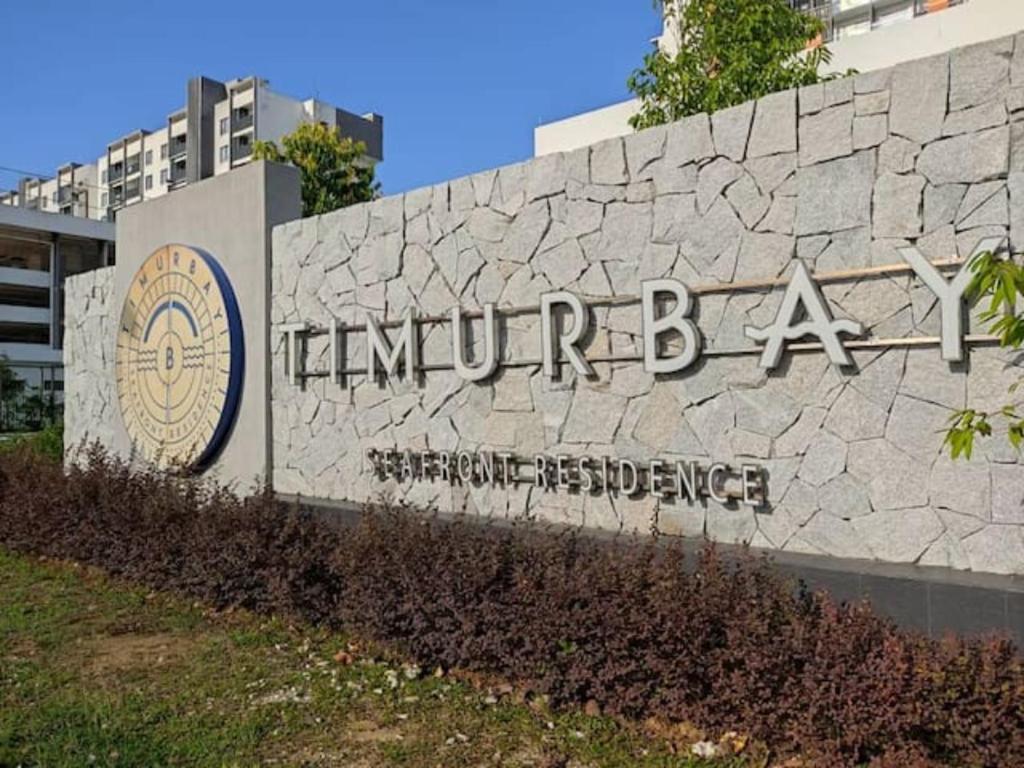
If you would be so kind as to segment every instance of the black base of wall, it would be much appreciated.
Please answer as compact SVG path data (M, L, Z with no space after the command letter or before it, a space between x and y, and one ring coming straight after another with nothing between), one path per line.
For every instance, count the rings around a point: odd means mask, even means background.
M1019 647L1024 648L1024 577L977 573L944 568L884 563L875 561L842 559L824 556L752 549L751 551L768 555L780 572L804 584L812 591L826 591L839 601L867 600L877 612L892 619L899 625L938 639L948 633L963 635L998 633L1009 635ZM349 524L357 518L360 504L302 497L301 503L319 510L329 519L342 525ZM684 549L697 553L705 543L699 539L683 539ZM612 538L612 533L581 528L584 533L600 538ZM504 521L479 517L482 524L501 525ZM718 545L723 552L738 551L742 548L732 545ZM294 496L281 495L283 501L298 501Z

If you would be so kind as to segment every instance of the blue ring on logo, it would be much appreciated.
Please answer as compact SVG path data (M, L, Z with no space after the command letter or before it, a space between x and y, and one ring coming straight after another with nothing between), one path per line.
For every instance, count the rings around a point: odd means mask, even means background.
M202 249L190 246L203 259L214 276L224 302L230 342L230 370L224 407L212 436L206 447L194 464L195 469L205 469L219 453L234 425L241 399L245 362L244 335L241 314L234 291L225 271L214 257Z

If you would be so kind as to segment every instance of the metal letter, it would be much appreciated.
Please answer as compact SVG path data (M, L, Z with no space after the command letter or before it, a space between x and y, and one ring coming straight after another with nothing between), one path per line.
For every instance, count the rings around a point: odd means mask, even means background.
M579 298L568 291L560 291L541 294L541 313L543 360L543 371L548 378L556 378L556 363L560 360L562 352L579 375L594 376L594 370L575 346L587 332L589 325L589 314ZM557 334L552 315L552 307L556 304L564 304L570 308L574 319L574 325L571 332L564 335Z
M578 460L578 468L580 479L580 487L582 492L589 492L593 489L594 481L590 468L591 457L583 456Z
M503 452L496 455L502 461L502 484L508 486L511 480L510 464L513 455L507 452Z
M457 455L457 471L459 479L467 483L472 481L474 476L474 464L473 455L467 451L460 451Z
M440 451L438 454L438 472L440 479L444 482L451 482L451 457L449 452L445 451Z
M716 482L718 475L727 473L728 469L727 465L720 463L715 463L709 469L707 473L707 489L710 496L714 501L725 504L729 502L729 498L724 489L724 480L721 486Z
M899 248L901 255L922 281L938 298L940 307L941 325L941 358L947 361L960 361L964 358L963 347L963 295L973 276L972 266L976 258L983 252L998 250L1003 240L1000 236L982 240L951 281L947 281L931 263L914 247Z
M484 315L484 354L482 362L472 367L465 359L466 353L460 307L456 306L452 309L451 320L454 369L459 377L464 380L473 382L485 379L492 375L497 368L498 330L495 318L495 303L487 303L483 305Z
M699 356L701 345L701 335L692 321L686 319L691 310L691 299L687 287L679 281L669 278L646 280L641 284L642 296L642 319L644 362L644 371L652 373L670 373L680 371L692 364ZM658 337L667 331L676 331L683 337L684 347L681 353L673 357L660 357ZM671 293L677 302L675 308L661 317L655 317L657 299L659 293Z
M289 384L296 384L299 373L304 372L303 361L299 351L296 334L307 332L308 324L304 322L280 325L279 329L285 336L285 369Z
M536 454L534 457L534 483L535 487L548 489L547 464L547 458L542 454Z
M481 483L486 483L493 486L495 484L494 467L494 453L485 451L478 454L479 470Z
M745 334L752 339L766 342L759 364L761 368L771 369L777 367L781 358L785 343L809 335L817 336L821 341L832 363L838 366L850 365L852 361L838 334L862 335L864 329L860 323L849 320L834 320L817 285L803 263L798 261L794 274L788 285L774 323L763 328L745 327ZM796 322L801 304L806 314L806 320Z
M758 507L764 503L763 474L760 467L753 465L742 465L742 479L743 503L753 507Z
M696 500L698 492L698 476L697 471L698 467L696 462L690 462L676 461L676 493L680 499L685 498L691 502Z
M618 481L619 485L619 493L626 496L632 496L639 490L639 474L638 469L635 463L628 459L623 459L619 461ZM623 478L627 467L630 472L630 482L627 486Z
M665 493L663 489L664 478L663 471L663 461L656 459L649 462L649 470L650 492L654 498L665 498Z
M372 379L378 371L378 362L388 376L396 376L399 360L404 356L404 375L407 380L412 378L419 369L419 341L417 331L415 309L409 308L399 334L398 342L393 349L374 318L370 315L366 315L367 347L367 373Z
M555 469L556 483L557 487L568 489L570 486L569 467L570 457L564 454L558 454L555 458Z
M333 384L338 382L338 355L337 344L338 330L336 318L332 316L329 321L329 327L328 331L329 335L328 345L329 367L329 381Z
M383 475L379 451L373 448L371 448L366 450L366 459L371 463L371 472L380 479L384 478Z

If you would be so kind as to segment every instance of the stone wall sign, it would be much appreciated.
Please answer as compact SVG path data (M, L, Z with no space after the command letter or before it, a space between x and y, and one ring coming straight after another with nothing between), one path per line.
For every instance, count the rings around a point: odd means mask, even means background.
M983 252L1024 253L1024 39L1022 34L879 71L774 94L751 103L305 219L264 218L256 183L279 172L269 168L241 169L125 212L119 224L119 272L69 280L67 356L69 443L95 436L118 443L113 342L127 275L161 242L192 242L209 248L231 271L246 322L246 387L238 421L210 472L230 481L267 474L277 492L358 503L388 497L419 507L504 518L530 518L617 531L657 531L792 552L1024 575L1024 461L1004 440L981 441L970 460L952 461L942 443L952 415L964 408L997 412L1024 373L1022 357L1000 347L965 294L974 257ZM255 252L263 257L260 280L247 282ZM254 216L223 216L248 199Z
M281 492L355 501L390 497L420 506L495 517L528 517L613 530L650 530L829 556L1024 574L1024 464L1002 440L983 441L970 461L951 461L942 443L951 415L961 408L997 411L1024 370L1019 359L999 348L964 296L973 257L986 250L1018 254L1024 245L1024 38L1005 38L919 62L799 89L560 154L545 156L278 227L273 232L271 344L274 485ZM675 485L675 466L729 467L728 502L707 492L683 499L652 494L650 481L631 484L631 464L645 477L652 464ZM443 457L470 470L482 455L518 457L519 483L439 476ZM742 503L742 467L757 469L764 500ZM624 469L624 482L594 483L603 459ZM558 456L568 469L558 487ZM381 472L387 454L396 469Z

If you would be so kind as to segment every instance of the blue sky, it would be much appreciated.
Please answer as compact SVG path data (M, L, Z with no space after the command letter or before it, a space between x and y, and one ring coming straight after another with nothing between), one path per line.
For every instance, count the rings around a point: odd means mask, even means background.
M0 165L52 174L60 163L71 160L87 162L100 155L109 141L134 129L160 127L168 113L184 105L186 78L201 74L224 80L255 73L268 79L275 90L293 97L315 96L355 112L377 111L385 117L385 161L378 169L385 193L394 193L531 157L534 126L627 98L626 77L640 62L660 24L651 0L524 0L496 3L491 0L377 0L321 2L231 2L176 0L171 3L36 0L0 3L4 66L0 78ZM0 171L0 188L13 187L17 176Z

